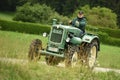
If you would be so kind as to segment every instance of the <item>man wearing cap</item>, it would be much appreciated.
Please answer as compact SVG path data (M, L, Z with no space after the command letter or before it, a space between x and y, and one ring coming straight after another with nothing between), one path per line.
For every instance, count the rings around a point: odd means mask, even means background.
M81 32L84 33L85 33L86 20L85 16L84 18L84 13L81 11L80 11L77 16L78 17L74 18L74 19L68 23L73 24L71 25L78 28L83 31Z

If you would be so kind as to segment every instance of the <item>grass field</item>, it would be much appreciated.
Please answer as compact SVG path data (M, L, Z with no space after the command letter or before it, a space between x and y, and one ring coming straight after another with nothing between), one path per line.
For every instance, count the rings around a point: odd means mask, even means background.
M13 17L14 17L14 13L12 12L0 12L0 19L5 20L12 21Z
M21 33L13 32L4 31L0 31L0 56L3 57L18 58L27 59L27 57L29 46L32 40L37 38L42 40L43 42L43 47L45 47L47 43L47 38L43 37L40 35L33 35ZM98 55L98 63L101 64L99 65L103 67L116 68L120 69L120 48L118 47L112 46L101 44L101 50Z
M96 73L86 69L86 68L81 67L69 68L62 68L53 66L49 66L41 64L41 65L37 63L33 63L19 64L16 63L16 64L5 62L1 62L0 60L0 80L120 80L120 74L112 72L100 73ZM32 40L37 38L42 40L43 41L43 45L45 48L47 42L47 38L45 38L40 35L33 35L22 33L13 32L5 31L0 31L0 57L13 58L27 59L27 57L29 45L30 44ZM120 51L119 47L112 46L106 45L101 44L101 51L99 52L98 59L100 66L103 67L116 68L120 69Z
M0 50L0 56L3 57L19 58L27 58L27 54L28 52L29 46L32 41L33 40L39 38L37 39L42 39L43 40L43 44L47 44L46 43L47 41L46 40L48 39L38 35L32 35L21 33L10 32L4 31L0 31L0 47L1 45ZM45 45L42 46L44 47Z
M16 64L6 63L0 62L0 80L120 80L120 74L114 73L115 72L100 73L96 73L81 67L82 68L63 68L51 66L43 65L38 65L37 63L33 63L23 64L25 65L21 64Z
M103 45L102 43L101 47L101 51L99 52L98 61L99 61L101 66L104 67L118 68L120 69L120 47L111 46L107 45Z

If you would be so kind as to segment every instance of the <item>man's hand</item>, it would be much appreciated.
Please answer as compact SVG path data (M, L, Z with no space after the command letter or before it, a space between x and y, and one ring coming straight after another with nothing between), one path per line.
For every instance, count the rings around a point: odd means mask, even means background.
M71 20L67 23L72 24L72 20Z

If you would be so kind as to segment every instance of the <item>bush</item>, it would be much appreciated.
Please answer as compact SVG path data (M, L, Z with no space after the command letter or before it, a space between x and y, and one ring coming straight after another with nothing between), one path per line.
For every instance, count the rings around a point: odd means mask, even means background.
M77 14L79 10L85 11L84 12L88 22L88 24L95 26L107 27L112 28L117 28L117 15L116 14L112 12L113 11L109 9L104 7L98 7L100 6L91 8L87 5L83 7L82 7L75 11L75 13L73 15L74 18Z
M65 22L69 19L68 18L60 15L49 7L44 4L43 5L35 4L31 5L30 3L26 3L26 4L22 6L17 8L17 12L14 18L13 19L17 21L29 22L38 23L45 23L43 24L47 23L48 24L49 22L50 24L53 18L57 18L59 20L63 22Z
M26 22L33 22L44 23L44 20L46 22L52 14L54 11L49 7L43 4L43 5L36 4L32 5L29 4L31 3L26 3L26 4L22 6L17 8L17 12L14 18L14 20Z
M65 16L59 15L59 14L55 12L53 16L52 14L51 17L49 19L49 23L52 23L52 19L57 19L57 22L61 22L63 24L68 24L69 18Z
M24 33L37 34L43 34L41 33L45 32L49 33L50 29L50 26L46 25L39 24L29 23L18 22L14 21L10 21L0 20L1 31L2 30L11 31L15 31Z

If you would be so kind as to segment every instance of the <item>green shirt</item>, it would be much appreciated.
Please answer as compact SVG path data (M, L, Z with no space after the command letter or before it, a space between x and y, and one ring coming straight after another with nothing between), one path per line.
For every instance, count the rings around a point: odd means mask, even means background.
M81 18L78 18L78 17L72 20L72 26L76 27L80 29L84 32L85 32L86 20L86 18L85 17Z

